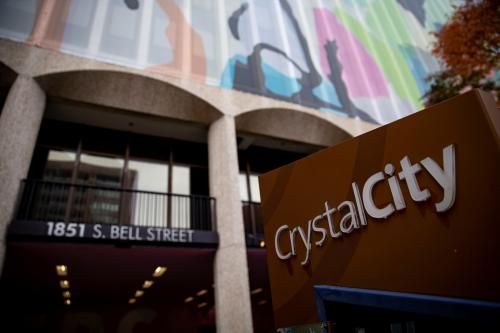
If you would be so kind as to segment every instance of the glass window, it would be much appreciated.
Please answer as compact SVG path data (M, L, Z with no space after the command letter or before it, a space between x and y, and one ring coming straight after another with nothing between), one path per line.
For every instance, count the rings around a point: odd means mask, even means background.
M119 208L122 200L120 191L112 189L81 187L75 187L71 195L72 216L72 220L79 220L88 221L94 223L106 223L115 224L119 222L120 216ZM82 184L100 186L120 189L124 162L123 158L103 156L89 153L82 153L80 157L80 162L78 166L77 182Z
M123 158L102 156L86 153L81 153L80 163L78 169L78 181L98 186L117 187L121 187L121 179L124 163Z
M242 201L247 201L249 200L248 195L248 189L247 184L246 173L240 173L239 176L239 183L240 193L240 197Z
M41 137L46 140L40 142L36 152L36 166L32 165L30 172L47 181L47 190L40 191L41 195L48 194L41 208L56 207L55 200L58 204L57 218L61 220L90 223L119 223L127 225L185 228L209 224L209 202L197 195L205 196L209 194L207 159L208 152L205 144L194 143L91 127L49 122L42 127ZM60 140L61 136L49 135L64 130L72 140ZM170 169L170 157L177 163ZM201 209L207 213L198 214ZM74 151L82 151L79 155Z
M66 184L72 183L71 182L76 159L76 154L70 151L56 150L49 150L46 159L45 167L43 171L43 180L48 182L36 185L34 194L36 198L34 201L33 214L33 219L38 219L43 220L49 217L54 220L64 220L66 215L68 198L70 191L70 186Z
M190 168L185 166L176 166L173 166L172 183L172 191L174 195L172 198L172 204L171 223L173 228L190 228L191 205L191 201L189 197L175 195L190 195Z
M73 0L70 6L67 18L63 17L54 17L50 20L61 20L58 24L59 27L64 27L64 31L61 48L68 50L79 52L87 52L90 36L90 35L96 14L96 0Z
M167 214L168 210L168 197L164 194L136 192L124 192L123 195L122 207L123 211L122 218L128 219L131 218L131 223L135 225L146 226L165 226L168 218ZM135 160L130 160L128 164L128 171L124 186L126 188L142 191L167 193L168 189L168 165L165 163Z
M60 182L69 182L71 181L76 159L76 155L74 152L66 151L50 150L48 154L47 161L44 171L43 176L43 180L49 181Z
M172 193L177 194L190 195L190 168L185 166L173 166L172 183Z
M260 195L260 191L258 179L258 175L250 175L250 186L251 192L252 202L261 202Z
M175 46L175 40L173 45L170 44L170 40L165 36L165 29L171 24L169 18L155 0L154 6L154 10L152 18L152 28L150 36L149 53L149 65L166 64L170 63L173 58L173 46ZM178 35L174 32L170 38L174 38ZM173 30L175 26L173 25L168 28Z
M143 6L139 6L139 9L135 10L129 10L123 0L110 0L108 9L106 16L105 25L99 49L105 53L120 56L134 62L137 55L139 36L139 30Z
M249 177L250 185L250 189L251 201L254 202L260 202L260 192L258 180L258 175L250 175ZM240 173L239 177L240 193L240 197L242 201L250 201L250 199L248 193L248 189L247 174L245 173Z
M220 66L219 58L221 57L220 51L221 49L221 39L219 27L222 22L218 22L217 9L217 1L200 1L198 2L193 2L191 8L191 20L194 30L200 35L202 42L202 47L198 47L193 43L193 55L196 60L206 62L207 76L212 80L216 79L218 83L219 73L223 70ZM225 23L226 19L223 20Z
M0 29L2 32L2 36L12 37L18 40L25 40L32 30L36 18L37 2L36 0L10 0L6 1L0 1Z
M160 163L130 160L128 164L128 176L124 187L126 188L144 191L160 192L164 193L168 192L168 165Z

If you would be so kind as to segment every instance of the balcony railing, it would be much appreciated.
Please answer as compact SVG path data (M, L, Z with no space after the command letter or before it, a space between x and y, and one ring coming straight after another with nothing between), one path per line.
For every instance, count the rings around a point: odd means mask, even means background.
M258 246L260 242L263 238L263 228L261 211L261 207L260 203L256 202L242 201L243 217L244 219L245 233L247 237L247 245L252 245Z
M210 197L194 195L183 195L127 189L43 181L39 180L23 180L24 189L20 201L17 218L18 220L43 221L61 221L83 223L100 223L154 227L181 228L197 230L215 230L215 199Z

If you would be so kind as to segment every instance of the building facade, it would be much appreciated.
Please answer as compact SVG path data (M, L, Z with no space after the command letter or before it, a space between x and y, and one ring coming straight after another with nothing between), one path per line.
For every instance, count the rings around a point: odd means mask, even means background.
M49 331L57 325L64 331L75 331L80 325L96 331L116 330L125 332L141 325L181 331L256 332L272 330L271 301L267 283L259 206L258 175L421 109L420 97L426 89L425 77L440 66L428 51L432 36L452 10L453 1L262 1L45 0L1 1L0 6L0 198L0 256L5 262L1 288L14 309L28 309L12 316L30 327ZM71 284L71 297L62 296L54 266L67 265ZM168 270L143 285L138 272L146 271L164 267ZM100 237L92 240L85 228L90 225ZM127 287L139 289L142 293L123 295ZM38 266L40 275L23 271ZM112 276L120 281L99 284ZM93 263L81 258L88 253ZM109 289L109 297L100 297Z

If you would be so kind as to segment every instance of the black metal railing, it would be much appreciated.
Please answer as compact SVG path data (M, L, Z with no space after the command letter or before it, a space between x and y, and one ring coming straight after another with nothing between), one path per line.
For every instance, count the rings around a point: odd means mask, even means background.
M35 180L23 180L23 190L20 200L17 217L18 220L60 221L83 223L98 223L158 227L181 228L199 230L215 230L215 199L206 196L192 195L184 195L117 188Z
M263 228L261 211L261 207L260 203L256 202L242 201L243 216L245 229L245 234L247 235L247 239L260 240L263 236Z

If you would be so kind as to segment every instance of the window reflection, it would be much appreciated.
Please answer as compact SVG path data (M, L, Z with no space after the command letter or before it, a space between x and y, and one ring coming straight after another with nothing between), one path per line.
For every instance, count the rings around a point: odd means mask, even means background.
M50 122L43 125L36 151L36 155L30 169L30 178L44 180L33 187L35 191L27 194L31 200L35 199L37 207L32 211L38 220L57 220L71 222L116 224L180 228L211 228L211 203L208 199L208 171L206 167L206 146L187 142L179 142L161 138L76 126L54 122ZM57 134L64 129L72 139L62 141Z
M83 153L80 158L80 163L78 167L78 181L98 186L119 187L121 186L121 179L124 163L124 159L115 157L98 156L93 154Z
M78 167L77 183L96 186L101 188L75 187L73 193L70 194L71 206L71 215L73 219L89 221L93 223L102 223L115 224L119 223L120 217L120 208L123 199L120 192L108 188L120 188L124 163L124 158L101 156L89 153L82 153Z
M36 198L35 202L34 213L34 217L44 216L50 214L54 220L65 220L67 209L68 198L70 194L71 188L67 184L71 183L76 159L76 154L70 151L54 150L49 150L43 173L43 180L49 182L40 187L35 194Z
M43 176L43 180L57 182L70 182L72 178L72 175L75 164L76 158L76 153L68 151L64 151L50 150L48 154L47 161L44 171Z

